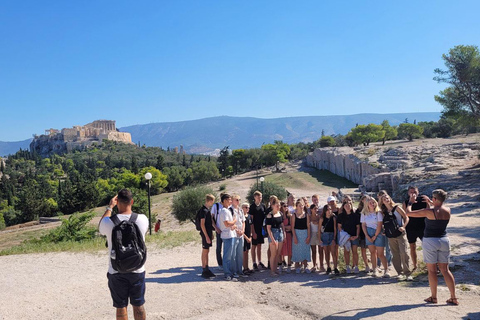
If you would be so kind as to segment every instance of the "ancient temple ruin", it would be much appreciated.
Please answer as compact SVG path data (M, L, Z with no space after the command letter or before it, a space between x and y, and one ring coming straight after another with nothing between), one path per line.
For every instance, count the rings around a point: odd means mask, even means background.
M130 133L124 132L119 132L116 126L116 122L113 120L97 120L82 126L74 126L71 128L64 128L60 130L54 129L52 128L45 130L45 134L40 136L34 135L34 139L30 145L30 150L38 153L43 156L47 156L53 153L62 153L69 152L75 149L82 149L90 146L96 143L100 143L104 140L109 140L132 144L132 142Z

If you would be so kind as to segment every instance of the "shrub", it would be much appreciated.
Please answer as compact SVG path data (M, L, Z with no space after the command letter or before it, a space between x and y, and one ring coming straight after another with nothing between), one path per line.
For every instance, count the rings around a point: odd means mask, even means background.
M184 221L189 220L194 221L196 213L202 206L205 202L205 198L206 194L215 194L212 188L204 186L197 187L193 187L187 188L177 194L173 197L172 204L172 212L175 217L180 221Z
M95 237L96 232L96 228L92 226L87 225L91 219L95 216L95 212L92 211L81 214L79 213L72 214L68 219L63 219L61 226L54 229L39 239L38 242L59 243L57 242L75 241L77 242L92 239Z
M266 204L268 204L269 198L273 195L277 196L280 200L285 200L287 197L287 190L284 188L272 182L264 181L262 185L257 188L257 183L252 184L252 185L247 195L247 200L251 203L255 202L254 201L253 193L257 190L261 191L262 193L262 201Z
M219 189L219 191L225 191L227 186L226 184L220 184Z
M0 211L0 230L6 229L5 228L6 226L4 218L2 213Z

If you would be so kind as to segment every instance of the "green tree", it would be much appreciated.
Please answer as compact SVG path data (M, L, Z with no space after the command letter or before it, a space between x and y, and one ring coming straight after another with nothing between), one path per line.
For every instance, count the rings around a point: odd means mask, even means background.
M225 177L227 166L228 168L229 160L229 150L228 152L229 146L225 146L220 152L220 154L217 161L219 170L224 178L224 175Z
M368 146L372 142L379 141L383 139L385 135L385 131L381 125L371 124L366 125L359 125L351 129L348 135L349 135L355 144L362 144Z
M459 45L449 50L449 53L441 55L448 70L434 69L435 75L434 80L440 83L448 83L450 86L440 92L434 99L444 107L444 115L453 115L470 116L480 120L480 54L477 46L469 46Z
M320 147L322 148L326 147L330 147L335 146L335 139L333 137L329 136L322 136L320 139Z
M168 184L168 180L166 175L164 174L159 170L154 167L146 167L140 170L140 179L143 180L146 173L149 172L152 174L152 177L150 186L151 194L154 195L160 194L163 190Z
M180 222L189 220L194 221L196 213L202 206L205 202L205 196L208 194L215 194L212 188L205 186L201 186L197 187L189 187L176 194L173 198L172 203L172 213Z
M257 186L257 183L252 184L248 192L247 196L247 200L251 203L255 202L254 201L253 193L257 190L262 191L262 200L267 206L270 196L275 195L281 200L285 200L287 196L287 190L281 186L272 182L266 181Z
M407 123L403 123L399 125L398 130L398 136L402 138L408 138L409 141L411 141L415 138L420 138L423 132L423 128L421 126L413 124Z
M282 141L277 140L272 144L266 144L261 147L261 150L265 151L265 160L268 165L275 165L277 172L278 170L278 162L282 163L287 162L290 155L290 146Z
M390 125L388 120L384 120L381 124L382 128L383 129L385 133L382 140L382 145L384 145L386 140L391 140L397 137L398 133L396 128L391 126Z

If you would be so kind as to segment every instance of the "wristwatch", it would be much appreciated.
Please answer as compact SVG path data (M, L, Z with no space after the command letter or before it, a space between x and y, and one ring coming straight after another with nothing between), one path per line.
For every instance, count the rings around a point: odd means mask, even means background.
M109 211L111 212L114 210L110 207L108 205L105 209L107 210L105 211Z

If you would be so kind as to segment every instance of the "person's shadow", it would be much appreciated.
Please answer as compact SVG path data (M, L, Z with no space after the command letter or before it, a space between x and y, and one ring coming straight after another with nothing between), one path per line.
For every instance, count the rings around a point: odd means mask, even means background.
M371 317L383 315L390 312L398 312L405 311L421 307L434 307L434 305L428 305L424 303L418 304L411 304L395 305L383 307L373 308L361 308L341 311L341 312L334 313L323 318L325 319L363 319ZM344 314L350 313L354 313L352 312L356 312L356 314L348 316Z
M165 284L183 283L190 282L195 282L208 281L201 277L202 269L201 267L193 267L189 266L187 267L178 267L167 269L160 269L154 272L148 273L145 280L147 282ZM223 272L221 275L217 273L217 277L211 280L219 279L223 280Z

